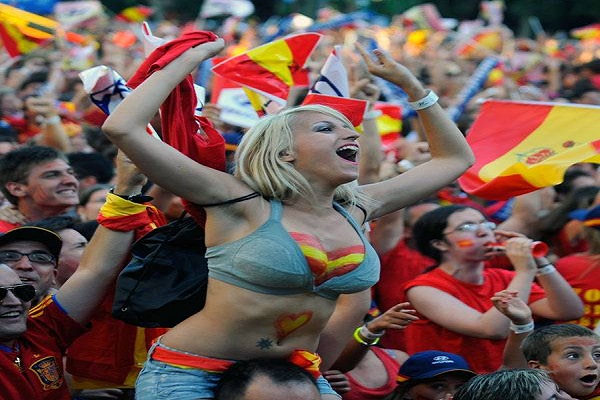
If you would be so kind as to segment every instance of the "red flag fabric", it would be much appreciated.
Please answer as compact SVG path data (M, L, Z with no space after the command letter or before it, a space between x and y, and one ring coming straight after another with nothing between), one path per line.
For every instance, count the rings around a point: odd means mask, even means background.
M134 6L123 9L115 18L121 21L130 23L139 22L143 22L155 12L151 7L139 5L138 6Z
M485 199L502 200L562 182L565 170L571 165L580 162L591 162L600 163L600 136L597 128L600 124L600 107L553 103L519 102L489 100L484 103L479 114L467 136L467 140L475 154L476 162L458 181L464 191Z
M197 99L193 85L191 74L172 91L161 107L161 115L162 137L164 141L196 161L206 166L223 171L225 170L225 158L224 139L206 118L194 116ZM196 31L186 33L179 38L172 40L153 51L128 82L128 87L135 88L155 71L161 69L190 48L217 39L215 34L205 31ZM199 134L199 127L205 132L206 138Z
M214 73L249 88L284 106L292 86L308 86L308 73L303 67L322 35L315 33L304 33L291 36L265 44L228 59L216 65L212 69Z
M367 107L368 101L355 99L311 93L309 93L305 98L302 105L315 104L324 105L336 110L348 118L354 127L358 126L362 123L363 117Z

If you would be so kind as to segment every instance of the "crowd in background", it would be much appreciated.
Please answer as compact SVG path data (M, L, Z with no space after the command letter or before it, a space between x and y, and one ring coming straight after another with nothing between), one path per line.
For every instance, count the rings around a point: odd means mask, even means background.
M600 172L596 163L585 162L571 165L560 184L509 199L492 201L469 195L455 182L398 211L371 220L362 226L381 261L380 281L371 288L371 307L362 324L321 374L343 399L437 399L460 398L485 399L486 386L485 377L491 376L493 389L508 387L511 380L536 384L519 386L514 393L502 392L502 398L527 392L536 397L548 386L578 399L600 399L600 277ZM78 73L95 65L107 65L128 81L146 59L139 24L96 15L73 28L86 38L81 45L58 39L16 58L0 51L0 182L4 198L0 214L0 231L5 233L22 226L36 226L58 233L63 249L54 255L56 271L24 281L36 285L36 304L59 289L77 269L88 242L95 236L98 215L112 188L129 188L117 166L117 148L101 131L107 117L89 98ZM460 93L484 58L494 56L500 61L466 105L457 121L458 128L467 137L482 104L487 98L600 106L600 34L589 39L558 39L542 31L528 37L518 37L498 20L471 21L472 29L494 28L493 43L476 41L465 23L464 29L435 29L405 15L395 16L384 25L358 17L337 24L344 16L331 9L322 9L316 21L322 36L307 65L311 83L318 78L323 64L335 45L343 45L341 57L347 67L351 96L385 105L387 89L375 77L384 73L365 62L354 45L376 39L379 48L439 96L439 105L447 110L458 103ZM90 330L66 351L66 377L74 398L134 398L134 383L153 340L166 333L167 329L141 329L110 318L110 296L101 304L93 322L105 330ZM415 114L405 113L395 133L383 135L366 133L358 139L361 145L359 184L373 184L409 173L432 159L425 126ZM272 26L232 17L187 23L148 20L155 36L169 40L194 30L212 30L225 41L216 57L231 57L273 39L274 29L281 36L306 29L290 23ZM207 89L202 114L224 138L228 170L234 170L234 154L249 126L237 126L220 118L225 103L211 102L212 78L208 59L193 71L194 81ZM150 181L142 189L168 221L180 217L187 201ZM531 254L531 240L545 242L550 250L544 255ZM287 100L290 105L300 104L307 88L300 88ZM282 384L268 368L284 368L277 364L258 372ZM151 125L161 135L160 115L156 112ZM548 370L550 378L527 371L527 367ZM487 375L506 366L515 375ZM570 373L562 372L561 361L573 359ZM232 377L252 379L254 372L241 371ZM371 109L363 124L380 115ZM533 337L547 328L546 339ZM0 236L0 258L6 245ZM299 382L314 379L310 376L295 378ZM232 391L243 392L246 386L238 385ZM470 398L467 389L481 392ZM221 390L232 392L224 382Z

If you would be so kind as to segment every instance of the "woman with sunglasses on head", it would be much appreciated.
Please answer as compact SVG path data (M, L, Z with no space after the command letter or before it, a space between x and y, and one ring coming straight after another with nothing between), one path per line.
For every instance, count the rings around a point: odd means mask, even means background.
M430 349L437 349L462 355L477 374L497 370L502 362L502 353L509 330L525 333L533 329L533 323L521 326L510 324L510 320L496 309L490 299L495 293L506 289L518 293L519 298L529 304L534 316L555 320L567 320L578 318L583 312L582 303L565 280L545 258L534 258L532 251L532 240L517 233L500 230L479 211L470 207L454 205L442 207L424 214L414 225L413 234L418 250L436 261L436 265L405 285L406 296L421 318L413 323L406 329L406 345L409 354ZM486 260L497 255L506 255L515 271L485 267ZM533 282L536 277L539 285Z

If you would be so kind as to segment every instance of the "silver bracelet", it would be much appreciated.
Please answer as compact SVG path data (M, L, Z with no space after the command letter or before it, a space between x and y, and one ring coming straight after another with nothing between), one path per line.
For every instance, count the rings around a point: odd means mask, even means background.
M45 125L57 125L61 123L61 119L59 115L54 115L50 117L45 117L42 122L44 126Z
M385 334L385 330L379 333L375 333L371 332L365 324L360 329L360 335L369 341L377 339L381 337Z
M509 329L515 333L516 334L520 334L530 332L534 330L534 322L532 321L529 323L521 325L518 325L514 324L511 320L509 327Z
M414 102L409 102L409 105L416 111L425 109L430 107L434 105L439 99L438 95L434 92L431 90L429 90L426 96L421 99Z

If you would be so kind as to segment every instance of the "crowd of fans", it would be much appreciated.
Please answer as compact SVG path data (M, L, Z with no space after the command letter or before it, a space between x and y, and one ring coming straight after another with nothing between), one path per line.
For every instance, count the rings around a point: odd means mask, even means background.
M561 41L539 31L535 38L518 38L507 28L498 24L500 43L494 47L473 43L469 52L459 51L456 31L420 29L401 15L384 27L361 20L319 31L323 35L307 66L313 83L334 45L342 45L352 97L370 102L359 135L345 115L320 105L294 107L307 91L301 88L284 111L263 118L249 129L220 119L222 104L206 102L200 120L204 131L218 132L226 144L214 165L155 139L145 131L149 123L164 137L159 118L195 118L157 112L190 73L211 94L210 58L232 56L261 43L268 35L259 25L234 19L194 42L188 43L150 75L107 117L90 100L78 75L84 68L105 64L127 79L140 76L144 53L142 40L123 42L123 33L135 27L98 17L81 25L93 52L76 51L72 44L56 41L15 59L0 55L0 233L0 397L4 399L281 399L541 399L600 399L600 172L596 163L579 163L568 168L561 184L502 201L485 200L464 193L455 181L474 161L465 138L482 102L488 98L600 105L600 42ZM131 243L156 227L179 218L184 208L205 229L209 275L206 306L198 313L173 328L144 328L128 324L111 316L115 278L128 260ZM381 80L402 89L417 111L404 118L397 132L383 140L377 130L375 104L387 102ZM481 61L492 54L501 60L454 125L446 114ZM155 35L170 40L194 29L207 30L205 20L181 28L173 21L155 21ZM532 242L543 241L550 247L546 255L534 254ZM382 49L367 51L363 39L376 37ZM319 13L322 22L340 17L331 9Z

